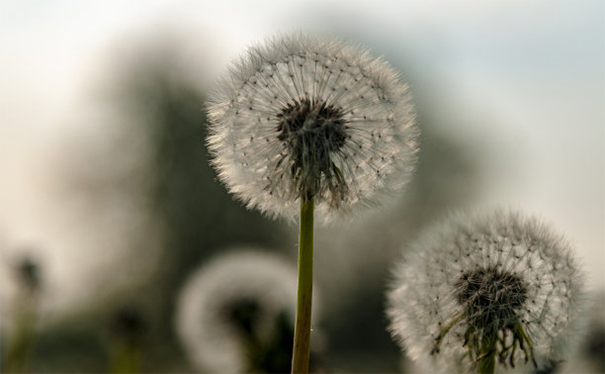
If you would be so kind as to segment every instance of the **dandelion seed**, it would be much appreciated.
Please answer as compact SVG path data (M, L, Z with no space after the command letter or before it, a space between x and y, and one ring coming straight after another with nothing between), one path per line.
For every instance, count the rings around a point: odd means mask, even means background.
M395 270L397 279L388 295L389 304L390 330L394 338L400 342L410 357L433 370L448 372L493 372L496 362L503 368L528 365L531 370L542 370L566 356L577 338L582 324L584 302L583 291L583 277L572 257L570 248L566 241L533 218L527 219L516 213L499 210L489 215L456 215L423 236L413 245L411 254Z
M207 264L194 273L184 287L178 299L176 325L178 334L188 355L200 370L211 372L244 372L250 370L261 370L266 368L250 367L252 359L258 359L259 347L265 347L278 332L280 321L285 318L285 324L291 331L295 312L296 267L278 256L255 249L235 249ZM288 344L285 352L290 353Z
M317 214L326 221L355 207L375 203L380 195L398 190L410 177L416 160L418 131L414 123L415 114L407 87L396 72L385 62L371 57L368 52L339 41L295 35L271 39L266 45L253 47L236 63L211 96L208 112L211 124L208 142L220 178L236 196L252 208L257 208L273 216L281 216L291 219L296 216L299 200L314 197Z

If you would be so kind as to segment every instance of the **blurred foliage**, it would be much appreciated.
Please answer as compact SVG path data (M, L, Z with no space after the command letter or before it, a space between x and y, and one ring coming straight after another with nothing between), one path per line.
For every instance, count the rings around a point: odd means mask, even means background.
M203 109L203 95L189 77L175 74L169 60L170 56L159 53L156 60L132 67L131 80L124 82L126 93L121 104L126 106L127 111L144 114L147 126L141 130L150 133L152 155L150 167L153 173L151 184L151 202L165 229L164 250L159 269L153 282L138 293L137 298L141 300L153 326L150 340L162 343L148 345L149 352L144 356L155 358L146 368L162 372L164 365L162 360L183 359L173 329L175 299L179 289L190 273L206 259L228 246L244 243L261 245L270 248L286 248L283 230L279 223L268 221L258 213L247 210L230 196L224 187L215 181L215 174L208 162L208 155L204 146L206 132L205 113Z
M125 291L107 304L41 331L35 343L31 367L34 372L88 372L133 371L140 365L141 372L196 372L181 348L174 330L174 309L176 295L192 271L225 248L238 244L257 245L296 256L296 227L268 219L236 202L216 179L215 171L209 164L205 143L206 129L203 90L187 74L176 74L177 64L159 47L154 53L146 53L126 66L119 66L119 86L108 100L125 117L142 118L139 136L150 139L151 155L147 166L153 176L147 182L148 203L163 225L163 253L157 271L147 284ZM314 359L323 370L330 372L399 372L402 355L385 330L384 293L392 263L399 254L402 244L411 239L420 228L447 210L470 202L478 184L479 172L472 154L466 145L445 136L420 111L419 120L423 132L419 166L412 184L382 210L347 226L319 228L316 235L316 286L323 301L323 319L317 323L324 339ZM284 349L277 347L266 347L271 362L257 361L255 366L280 365ZM132 337L132 323L124 323L124 305L141 323ZM278 345L291 344L289 338L279 339Z

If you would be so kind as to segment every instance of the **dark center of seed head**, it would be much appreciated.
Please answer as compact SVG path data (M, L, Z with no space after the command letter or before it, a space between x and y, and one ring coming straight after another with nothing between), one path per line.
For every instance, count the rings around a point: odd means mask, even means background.
M234 327L242 333L247 336L254 333L254 330L262 313L261 307L257 301L249 298L244 298L235 300L224 306L222 314Z
M277 116L279 121L277 129L279 140L285 143L289 157L292 161L292 173L298 180L302 192L307 198L317 193L320 187L318 184L322 174L327 178L338 177L338 173L330 157L331 152L338 151L344 146L346 139L345 126L346 122L343 118L342 109L321 101L306 98L292 102L284 107Z
M494 268L479 268L463 273L455 285L457 300L465 308L468 322L478 328L502 328L513 323L516 319L516 310L522 307L527 298L527 288L523 280L515 274L498 270Z

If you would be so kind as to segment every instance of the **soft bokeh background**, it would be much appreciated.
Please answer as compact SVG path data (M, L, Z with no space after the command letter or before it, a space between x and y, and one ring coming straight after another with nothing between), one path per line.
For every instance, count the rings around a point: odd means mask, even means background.
M322 295L321 350L317 354L325 370L333 372L396 372L406 369L399 351L384 329L383 297L390 266L416 232L451 209L499 205L517 207L542 217L573 242L592 289L605 288L605 10L604 1L228 1L0 1L0 301L3 353L19 292L19 270L26 259L36 264L40 278L40 311L29 369L35 372L103 372L110 369L113 319L126 309L142 319L142 370L146 372L196 372L174 331L175 301L191 272L232 245L256 245L296 259L296 227L245 210L226 193L206 161L204 101L208 87L246 47L278 32L299 31L334 35L367 46L399 68L410 83L423 133L419 169L408 189L387 204L347 226L317 229L316 238L316 284Z

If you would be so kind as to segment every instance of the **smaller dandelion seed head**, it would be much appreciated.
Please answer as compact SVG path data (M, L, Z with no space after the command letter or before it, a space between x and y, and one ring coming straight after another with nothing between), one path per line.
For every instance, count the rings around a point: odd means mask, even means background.
M387 312L391 321L389 328L394 338L404 347L411 358L436 371L451 372L467 372L476 367L486 351L493 352L500 368L528 365L534 370L540 370L565 358L576 342L583 326L584 308L583 276L572 256L570 246L565 239L534 218L527 218L516 212L499 209L486 214L457 213L452 215L420 236L395 270L396 279L388 295L389 308Z
M221 314L226 320L226 323L234 325L237 329L241 329L243 334L253 334L255 327L258 323L258 321L262 316L262 308L258 301L251 298L242 298L233 300L222 307L223 310Z

